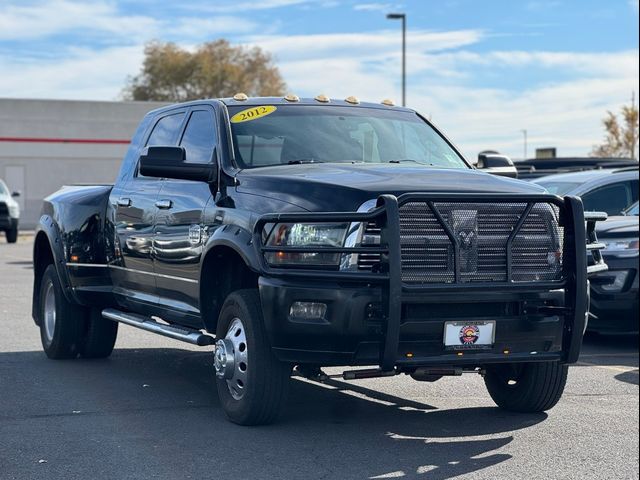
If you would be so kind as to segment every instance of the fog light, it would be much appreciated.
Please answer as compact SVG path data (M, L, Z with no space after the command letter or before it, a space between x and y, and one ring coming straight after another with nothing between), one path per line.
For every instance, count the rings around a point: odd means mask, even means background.
M327 305L323 303L307 302L294 302L290 308L290 316L296 318L307 318L324 319L327 309Z
M605 273L601 275L602 279L599 286L600 289L605 292L618 292L622 291L627 279L629 272L628 270L621 270L619 271L610 271Z

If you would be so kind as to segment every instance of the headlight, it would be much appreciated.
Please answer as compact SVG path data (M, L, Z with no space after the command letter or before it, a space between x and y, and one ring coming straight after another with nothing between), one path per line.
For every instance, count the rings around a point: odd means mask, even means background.
M325 247L343 247L347 232L348 224L344 223L334 224L326 223L318 224L288 223L266 225L267 236L265 245L271 247L320 247L318 251ZM274 251L265 253L265 258L270 265L277 266L293 265L308 266L339 266L341 253L300 252Z
M639 244L639 240L637 238L633 239L619 239L616 238L612 239L599 239L600 242L606 245L604 252L614 254L621 257L630 257L638 255Z
M20 213L20 209L18 203L8 204L8 209L10 217L14 218L18 218Z

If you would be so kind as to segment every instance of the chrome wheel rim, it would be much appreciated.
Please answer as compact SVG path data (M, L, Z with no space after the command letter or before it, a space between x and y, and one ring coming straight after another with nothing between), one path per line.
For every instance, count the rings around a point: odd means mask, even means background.
M55 330L56 320L56 314L55 293L53 285L50 281L46 286L43 317L45 338L48 344L52 343Z
M214 364L216 371L216 376L220 379L224 379L230 394L234 399L239 400L243 397L247 389L248 371L248 349L245 328L241 320L237 317L232 320L224 339L217 340L214 355Z

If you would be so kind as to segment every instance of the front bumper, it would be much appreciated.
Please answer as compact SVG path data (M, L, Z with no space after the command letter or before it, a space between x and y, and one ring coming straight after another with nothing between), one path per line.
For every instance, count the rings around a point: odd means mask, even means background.
M564 312L565 290L521 293L496 293L480 292L464 296L444 294L417 296L403 303L395 365L405 367L449 364L478 366L489 363L541 360L561 360L565 316L554 312ZM382 288L325 282L291 281L262 277L259 282L266 328L275 354L280 360L293 363L311 363L326 366L361 366L379 363L384 345L384 321L382 309ZM496 320L495 344L487 349L452 351L445 348L443 341L444 323L453 320L471 322ZM328 307L323 319L294 318L290 314L290 306L297 301L323 302Z
M595 235L595 224L603 215L589 215L586 228L581 200L574 197L561 198L543 194L524 195L504 194L481 195L465 194L406 194L399 197L384 195L378 199L378 207L368 213L303 213L263 215L256 223L252 240L261 263L259 282L266 327L276 356L283 361L324 365L379 365L382 371L438 365L474 366L503 362L554 361L573 363L578 359L588 311L588 274L606 270ZM409 201L439 202L526 202L529 210L537 202L553 203L559 208L564 232L563 279L554 281L514 282L511 278L511 260L507 260L507 282L464 283L457 268L453 284L407 285L402 282L399 207ZM330 251L324 247L268 247L262 244L265 224L305 222L372 222L381 224L381 252L385 267L378 273L275 268L266 263L264 254L275 250L287 252ZM444 321L478 321L493 320L497 321L495 342L490 349L459 352L445 349L443 343ZM325 303L328 308L324 317L312 321L290 317L290 306L296 301ZM357 254L368 250L362 247L332 247L331 253ZM459 240L451 237L458 266ZM587 248L592 251L595 263L587 268ZM524 221L525 214L509 238L514 238Z
M591 311L594 315L589 319L588 330L603 333L636 333L640 330L639 313L639 257L622 258L605 253L605 259L609 267L609 272L598 274L593 278L591 290ZM619 288L605 287L611 284L612 276L619 272L626 272L625 280Z

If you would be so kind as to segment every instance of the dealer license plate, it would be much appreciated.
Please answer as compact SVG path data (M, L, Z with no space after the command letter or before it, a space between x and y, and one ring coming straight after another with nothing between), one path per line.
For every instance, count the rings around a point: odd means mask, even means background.
M496 321L465 322L452 321L450 322L445 322L444 331L444 344L446 349L453 350L476 349L487 349L493 346L495 338L495 331Z

